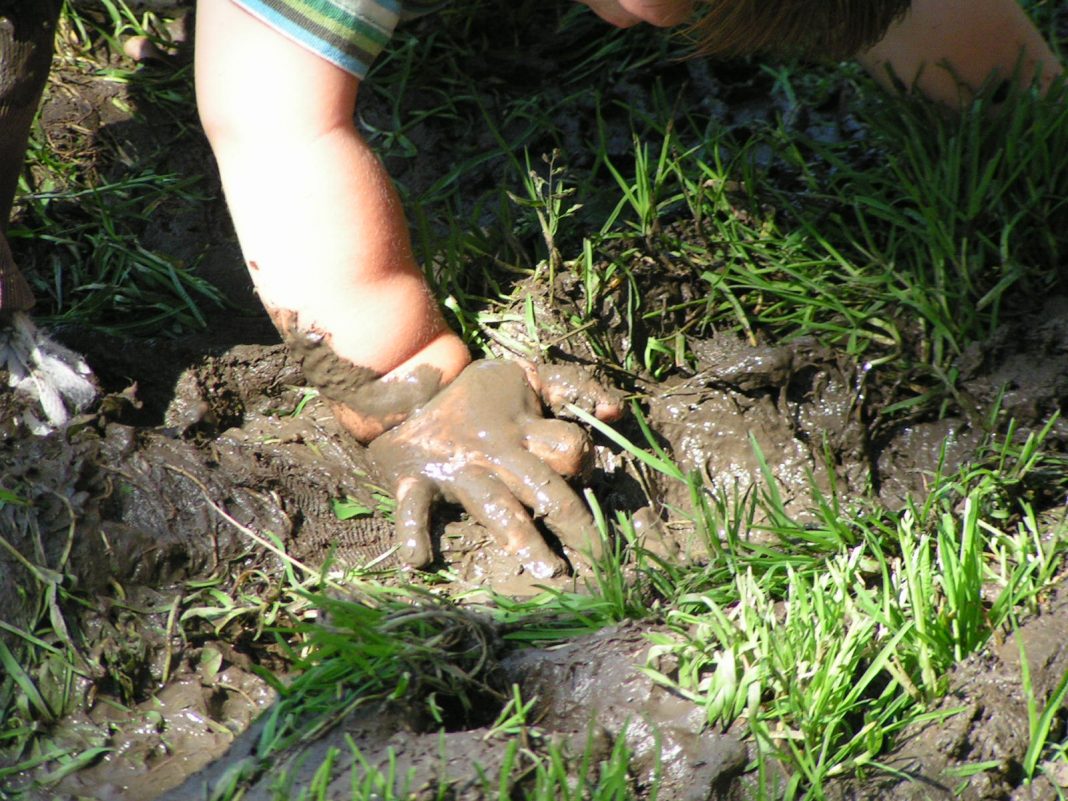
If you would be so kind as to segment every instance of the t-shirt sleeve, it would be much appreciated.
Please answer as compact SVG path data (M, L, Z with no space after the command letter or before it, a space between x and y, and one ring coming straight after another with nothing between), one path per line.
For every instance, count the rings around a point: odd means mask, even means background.
M388 42L401 14L401 4L396 0L233 0L236 4L287 37L359 78L363 79L374 60Z

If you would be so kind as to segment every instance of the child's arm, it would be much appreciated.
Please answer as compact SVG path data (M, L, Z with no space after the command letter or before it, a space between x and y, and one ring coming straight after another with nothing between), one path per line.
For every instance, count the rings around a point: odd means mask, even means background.
M541 578L562 568L546 546L526 509L544 517L573 551L597 552L591 513L557 474L575 472L587 445L584 433L564 422L542 419L533 388L540 381L514 365L487 363L471 366L468 349L446 324L413 257L402 209L391 181L352 123L358 79L289 39L227 0L200 0L197 16L196 84L201 117L218 162L231 214L257 291L288 346L301 359L305 375L330 400L340 422L362 441L374 440L374 459L398 495L398 531L402 557L415 567L430 561L428 518L431 500L441 496L460 503L520 558L523 569ZM617 402L579 386L574 400L605 418L619 415ZM550 377L540 392L551 404L555 383Z
M227 200L245 258L260 297L288 344L312 343L320 336L336 358L363 369L349 379L309 377L339 386L322 387L326 396L357 392L360 378L387 380L418 374L420 379L409 394L424 402L471 361L467 348L447 326L413 257L403 212L390 179L352 123L359 79L301 46L227 0L201 0L197 14L196 80L199 111L219 165ZM345 406L338 409L347 427L361 440L370 440L388 426L373 411Z
M1015 0L913 0L911 9L902 20L892 25L881 41L859 57L860 62L885 86L894 87L895 79L937 101L953 107L968 102L990 78L1009 79L1018 73L1020 83L1027 86L1036 79L1044 91L1064 69L1042 36Z

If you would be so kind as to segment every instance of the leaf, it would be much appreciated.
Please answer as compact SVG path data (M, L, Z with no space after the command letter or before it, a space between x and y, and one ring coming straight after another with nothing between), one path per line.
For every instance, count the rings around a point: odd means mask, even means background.
M366 506L351 498L339 499L331 499L331 504L332 510L337 518L342 521L356 518L369 516L373 514L373 510Z

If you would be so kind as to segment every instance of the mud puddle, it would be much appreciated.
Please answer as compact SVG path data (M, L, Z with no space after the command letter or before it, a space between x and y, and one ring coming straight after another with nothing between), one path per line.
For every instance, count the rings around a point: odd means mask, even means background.
M21 502L0 507L0 530L11 549L0 550L0 621L22 631L42 617L71 632L83 657L71 709L55 709L54 742L60 747L98 749L94 763L30 798L106 798L124 801L191 798L254 755L257 714L275 702L257 667L280 674L286 661L268 641L251 635L263 611L250 600L281 593L284 565L249 533L264 534L305 565L394 567L388 507L361 448L341 432L259 311L212 321L210 336L147 341L60 330L62 340L85 354L109 396L63 435L30 438L18 424L20 399L0 391L0 487L19 487ZM858 496L871 488L890 507L922 494L934 470L948 471L974 456L994 407L1017 422L1022 437L1068 406L1068 298L1050 297L1030 314L971 347L958 362L960 415L875 426L870 412L881 369L852 362L807 340L774 344L718 332L693 341L693 360L660 380L621 376L564 337L551 356L601 369L638 400L661 447L716 492L742 495L763 483L760 453L777 481L788 513L804 518L812 485ZM517 683L524 698L536 698L537 755L563 741L569 752L606 760L620 736L635 756L636 785L645 789L659 769L662 799L746 797L745 749L735 735L705 731L694 707L652 685L634 666L644 662L648 629L631 623L551 649L496 648L488 670L500 695ZM1025 748L1026 706L1019 690L1019 642L1031 659L1036 685L1046 690L1065 669L1068 618L1062 587L1017 634L954 671L943 707L965 711L910 733L887 761L919 783L844 783L840 798L951 797L955 770L969 762L1000 760L1004 767L967 786L965 799L1024 798L1017 767ZM321 738L284 755L316 767L332 747L349 754L348 734L368 763L381 769L393 755L414 794L432 797L439 783L450 782L457 798L484 798L488 791L471 764L494 776L504 756L487 720L441 734L405 709L386 705L354 711ZM681 485L643 467L600 438L591 487L607 514L632 513L649 546L670 557L702 558L687 516L692 500ZM447 592L470 592L486 585L521 596L535 589L488 533L453 510L437 512L432 582ZM202 272L248 309L254 305L220 199L198 211L180 208L143 232L146 244L190 260L202 257ZM168 134L114 113L117 88L65 84L45 117L58 136L75 117L133 145L131 157L149 156ZM744 126L783 111L766 98L767 80L747 77L729 85L698 65L677 66L726 125ZM390 170L412 188L438 180L460 137L417 128L410 131L425 159L396 159ZM647 87L620 81L606 107L609 155L625 156L633 147L625 103L652 115ZM531 298L544 331L567 334L568 288L552 304L534 283L516 285L516 311ZM702 290L679 269L647 301L668 306ZM168 149L167 169L192 172L211 160L199 138L193 147ZM568 150L583 152L587 134L579 115L566 126ZM848 116L833 125L804 110L827 137L853 134ZM1068 425L1061 419L1046 444L1068 451ZM371 102L364 111L372 123L384 121L391 107ZM23 786L29 775L0 782L0 796ZM632 418L618 426L631 440L644 442ZM271 797L267 786L251 783L248 798ZM499 181L489 163L471 181ZM228 622L216 612L223 596L233 601ZM349 780L339 771L328 787L341 794ZM367 510L341 520L338 503ZM550 76L549 62L518 66ZM582 589L580 577L560 579L559 587ZM59 766L48 760L33 774L39 779ZM1053 787L1035 787L1035 798L1053 797ZM4 629L0 636L10 647L19 639ZM98 119L84 117L97 107L110 110ZM12 552L42 569L36 576ZM521 326L508 339L523 341Z

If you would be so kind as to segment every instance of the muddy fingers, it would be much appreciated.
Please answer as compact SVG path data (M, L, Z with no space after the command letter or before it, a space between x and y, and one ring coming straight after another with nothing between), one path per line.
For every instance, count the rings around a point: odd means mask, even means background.
M591 465L593 454L592 442L584 430L575 424L555 419L532 418L524 426L525 437L524 442L525 449L558 474L566 478L581 477L587 473Z
M472 517L498 539L506 550L517 557L525 573L544 580L566 572L566 563L548 547L524 506L510 491L504 481L488 472L476 471L462 482L458 482L451 487L450 498L464 507Z
M522 367L511 362L475 361L453 382L401 424L372 441L369 451L383 478L398 490L397 535L403 557L415 567L430 562L429 513L432 501L439 496L459 504L519 559L523 571L541 578L558 574L567 566L543 538L533 518L541 518L572 556L598 557L601 543L588 507L562 476L581 476L591 460L592 446L584 431L573 424L541 418L541 405ZM570 399L584 400L596 408L600 395L590 386L567 394Z
M532 384L539 393L545 404L558 416L567 416L567 405L572 404L606 422L610 422L620 419L623 414L623 393L599 382L585 369L576 365L556 364L543 364L537 366L535 374L530 376Z
M433 502L439 495L433 483L423 478L410 477L400 480L396 492L397 507L396 514L396 543L399 549L398 556L407 566L415 568L426 567L433 559L433 555L430 534L430 515Z
M591 513L585 503L564 479L550 468L533 453L513 452L504 456L499 463L500 472L506 486L536 517L541 518L566 548L591 558L600 558L601 544Z

